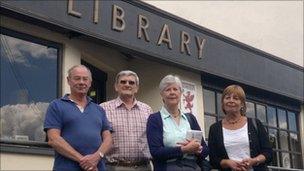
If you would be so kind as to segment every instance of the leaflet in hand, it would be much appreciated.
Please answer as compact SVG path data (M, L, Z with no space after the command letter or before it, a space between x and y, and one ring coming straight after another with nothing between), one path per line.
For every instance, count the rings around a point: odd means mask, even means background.
M203 136L203 132L199 130L188 130L186 134L186 138L187 140L196 139L200 141L201 141L201 140Z

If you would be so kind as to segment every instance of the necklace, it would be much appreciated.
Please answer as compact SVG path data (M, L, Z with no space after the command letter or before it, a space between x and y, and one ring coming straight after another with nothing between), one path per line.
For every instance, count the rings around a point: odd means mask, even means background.
M172 118L177 118L181 115L179 113L178 115L174 116L176 115L171 115L174 117Z
M240 121L242 117L238 118L238 119L234 121L229 121L227 118L226 120L228 123L233 125L239 122Z

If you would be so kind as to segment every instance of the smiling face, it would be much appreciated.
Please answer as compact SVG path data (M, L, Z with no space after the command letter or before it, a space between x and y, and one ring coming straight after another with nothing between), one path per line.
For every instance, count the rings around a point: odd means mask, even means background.
M225 114L234 113L240 113L241 115L245 115L246 110L246 106L245 99L246 99L244 90L239 86L237 85L230 85L232 86L228 86L223 92L222 99L222 109Z
M239 97L237 97L239 96L233 93L229 94L228 94L224 96L223 101L223 107L226 113L226 114L233 113L240 113L241 109L242 105L243 106L241 101Z
M179 103L181 98L181 89L178 84L174 83L170 84L163 89L160 94L161 94L161 96L166 107L167 106L178 106Z
M88 91L91 86L91 82L92 82L91 76L88 70L84 67L78 66L80 67L76 67L72 70L67 78L68 83L70 87L71 94L77 94L86 95Z
M138 90L138 85L137 85L135 76L131 75L123 75L119 77L117 83L115 85L115 89L118 94L118 96L123 98L128 97L128 98L132 97L133 98L137 92Z

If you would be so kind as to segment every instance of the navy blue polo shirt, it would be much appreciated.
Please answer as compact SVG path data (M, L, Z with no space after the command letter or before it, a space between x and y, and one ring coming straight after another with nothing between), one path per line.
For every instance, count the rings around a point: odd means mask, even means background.
M69 99L67 94L59 99L57 99L51 102L47 110L44 125L44 131L53 128L61 130L61 136L78 152L83 155L91 154L97 151L102 143L102 138L101 133L106 130L109 130L109 126L107 118L104 110L100 106L95 103L87 96L88 103L83 112L80 111L76 104ZM55 151L54 170L82 170L78 163L70 159L63 156ZM98 165L98 170L105 170L105 165L103 159Z

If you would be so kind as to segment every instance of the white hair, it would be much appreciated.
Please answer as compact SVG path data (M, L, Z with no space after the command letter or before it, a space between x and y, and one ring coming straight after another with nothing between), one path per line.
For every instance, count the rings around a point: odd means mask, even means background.
M181 92L183 90L182 88L182 84L180 79L179 78L179 77L171 75L168 75L164 77L160 82L159 87L160 91L162 91L167 87L172 84L177 84L180 88Z
M122 71L121 71L117 74L115 79L115 83L118 84L119 78L122 76L134 76L135 77L135 81L137 86L139 85L139 79L138 75L134 72L129 70L124 70Z
M84 68L88 71L90 79L92 80L92 75L90 69L84 65L80 65L82 64L78 65L75 65L71 67L68 71L68 76L70 79L73 70L76 68Z

